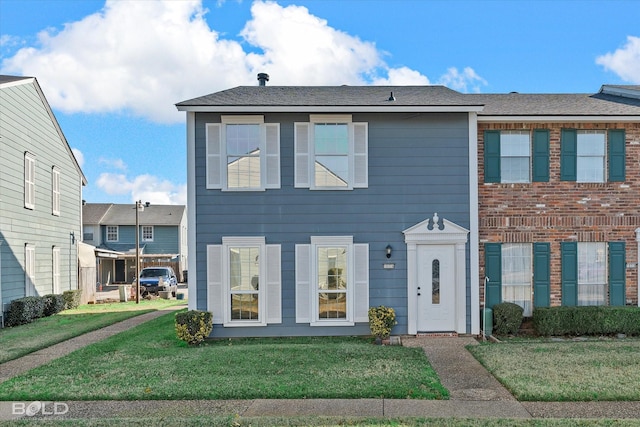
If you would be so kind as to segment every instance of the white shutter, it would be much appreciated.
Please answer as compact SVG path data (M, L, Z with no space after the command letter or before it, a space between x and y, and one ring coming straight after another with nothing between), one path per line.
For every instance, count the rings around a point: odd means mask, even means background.
M52 260L53 266L52 264L53 274L53 281L52 294L59 294L60 292L60 248L55 246L52 250Z
M224 162L222 150L222 141L221 134L222 124L207 124L206 129L206 189L222 189L223 185L222 176L224 167L223 166Z
M369 244L354 244L354 279L355 283L354 292L354 322L368 322L369 296Z
M281 245L266 245L266 322L269 324L282 323L281 273Z
M311 272L311 245L307 244L295 245L296 257L295 267L296 273L296 295L295 299L296 305L296 323L310 323L311 321Z
M353 188L368 188L368 123L364 123L353 123L353 139L354 143L353 162Z
M207 245L207 310L211 312L213 316L213 324L224 324L224 299L223 268L223 245Z
M52 171L52 215L60 215L60 172L54 168Z
M295 172L294 170L295 178L294 188L310 188L311 176L312 178L310 155L310 142L309 133L310 127L309 123L295 123L294 149L295 153Z
M266 127L266 134L265 155L262 157L265 164L263 168L266 174L264 188L280 188L280 127L279 123L270 123L265 125Z
M35 159L28 154L25 154L24 162L24 205L26 208L35 209Z

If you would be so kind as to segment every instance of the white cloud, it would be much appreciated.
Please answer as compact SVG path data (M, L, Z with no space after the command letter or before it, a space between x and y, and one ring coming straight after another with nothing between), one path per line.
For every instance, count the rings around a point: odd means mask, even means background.
M603 66L607 70L614 71L621 79L634 84L640 84L640 37L631 36L627 36L627 41L624 46L615 50L615 52L602 55L596 58L596 63Z
M71 148L72 152L77 161L80 168L83 168L84 162L84 156L82 152L79 149L75 148Z
M471 92L478 93L481 91L481 86L487 85L487 81L481 77L470 67L465 67L461 73L456 67L452 67L447 70L447 73L439 78L438 83L446 86L449 88L465 93Z
M132 179L123 174L102 173L96 181L96 185L105 192L110 195L131 195L131 201L140 200L147 201L153 204L186 204L187 198L187 191L186 184L175 184L167 180L163 180L155 176L146 174L137 176Z
M58 31L48 29L39 33L39 46L19 49L15 55L2 61L3 73L37 76L51 106L66 113L96 113L111 112L131 114L157 122L184 123L184 114L177 111L173 105L177 102L239 85L255 85L257 72L269 72L272 85L413 84L429 84L429 79L417 71L406 67L390 68L383 59L387 54L378 49L375 44L331 27L327 21L309 13L308 8L292 5L284 7L274 2L258 0L251 7L252 16L241 32L244 42L224 38L204 20L204 14L218 14L219 8L209 11L203 8L201 0L133 0L127 1L107 0L103 9L78 21L69 23ZM476 75L463 72L449 81L460 86L484 81Z
M125 162L121 159L117 158L117 159L106 158L104 157L100 157L98 161L101 164L103 164L115 169L125 171L127 170L127 166Z

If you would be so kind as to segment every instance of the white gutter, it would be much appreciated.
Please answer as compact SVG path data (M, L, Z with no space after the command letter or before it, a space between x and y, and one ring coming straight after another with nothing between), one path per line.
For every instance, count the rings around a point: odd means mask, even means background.
M228 112L259 113L278 112L292 113L301 112L305 113L314 112L322 113L351 112L364 112L362 113L377 112L391 113L398 112L408 113L433 112L479 112L483 110L485 106L395 106L391 107L387 106L352 106L348 105L338 106L263 106L259 105L243 106L217 106L177 106L178 111L197 112Z
M605 116L601 115L579 116L574 115L560 116L557 115L547 116L522 115L516 116L485 115L481 116L478 116L478 122L490 122L503 123L508 122L544 123L552 122L559 123L590 122L588 123L608 122L630 122L632 123L640 121L640 115L619 116Z

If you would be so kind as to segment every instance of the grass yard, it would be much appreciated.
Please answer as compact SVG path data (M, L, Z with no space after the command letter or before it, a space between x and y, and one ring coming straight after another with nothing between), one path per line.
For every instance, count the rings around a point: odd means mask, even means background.
M149 301L145 300L138 304L134 302L106 304L89 304L80 306L76 309L66 310L55 315L39 319L32 323L9 328L0 329L0 364L80 335L135 316L171 305L175 305L179 301L158 299Z
M527 401L635 401L640 399L640 339L612 340L578 342L543 342L490 344L468 347L469 351L503 384L511 391L518 400Z
M421 349L396 346L375 346L368 338L296 338L221 340L207 342L198 347L189 347L175 337L174 314L170 313L83 349L0 384L0 400L32 400L55 401L78 400L211 399L301 398L392 398L447 399L448 395Z

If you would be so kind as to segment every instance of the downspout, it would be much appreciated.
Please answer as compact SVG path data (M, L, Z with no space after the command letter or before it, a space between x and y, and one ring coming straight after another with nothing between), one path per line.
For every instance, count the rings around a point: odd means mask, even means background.
M636 266L637 282L637 304L640 308L640 228L638 228L634 231L636 231L636 239L638 247L637 250L637 256L638 258Z

